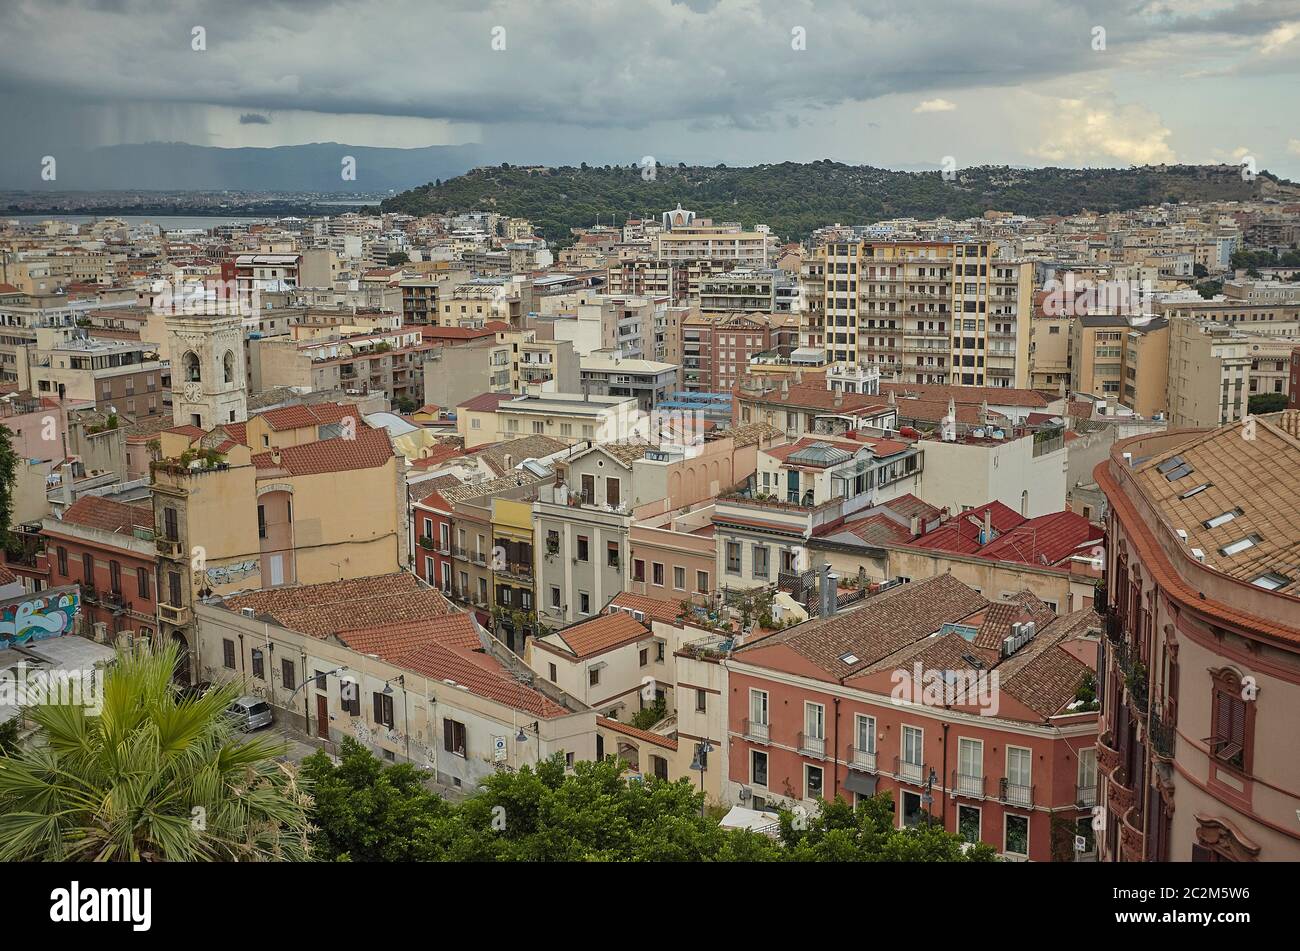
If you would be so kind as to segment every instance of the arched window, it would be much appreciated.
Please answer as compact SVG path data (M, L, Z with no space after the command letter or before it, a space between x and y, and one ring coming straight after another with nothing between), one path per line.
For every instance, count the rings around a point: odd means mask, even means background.
M235 367L235 358L232 350L226 350L223 360L224 382L228 384L234 383Z
M1027 490L1023 490L1021 498L1021 516L1028 518L1029 503L1028 501L1029 495Z
M195 382L201 381L200 361L198 355L192 351L188 351L183 355L182 362L184 380L188 382L194 381Z

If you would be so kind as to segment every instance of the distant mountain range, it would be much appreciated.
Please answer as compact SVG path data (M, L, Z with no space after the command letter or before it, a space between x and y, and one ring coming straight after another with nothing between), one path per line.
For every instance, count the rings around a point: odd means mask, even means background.
M180 191L228 190L270 192L304 192L371 193L408 188L461 174L481 163L478 146L434 146L410 149L382 148L326 143L264 148L221 148L175 143L150 143L103 147L55 155L56 180L47 182L41 179L42 155L9 146L0 155L0 189L31 191L75 190ZM355 180L343 179L343 159L350 155L355 161Z
M426 214L488 209L531 220L543 236L561 246L571 241L570 228L664 212L679 205L716 220L769 225L781 239L800 240L819 227L835 223L858 224L898 217L931 218L944 215L959 219L997 210L1037 216L1074 213L1086 209L1103 213L1169 201L1276 199L1300 202L1300 187L1263 171L1247 183L1238 166L1148 166L1123 169L1018 168L991 166L959 169L951 182L938 172L906 172L863 166L851 166L825 160L811 163L783 163L747 167L659 166L649 181L640 166L571 167L485 166L438 184L426 184L383 201L383 211Z

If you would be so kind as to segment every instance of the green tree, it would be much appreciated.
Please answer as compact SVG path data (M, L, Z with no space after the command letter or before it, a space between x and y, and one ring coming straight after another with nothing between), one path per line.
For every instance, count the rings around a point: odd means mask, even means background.
M239 740L225 711L241 690L237 684L216 687L200 697L182 698L171 680L179 656L173 644L156 651L140 645L119 650L114 664L102 674L102 709L96 712L83 705L37 705L24 711L38 732L28 747L0 760L0 861L223 861L300 860L308 857L307 797L293 767L275 761L284 748L265 739Z
M1248 412L1253 415L1273 413L1286 409L1288 402L1287 395L1279 393L1262 393L1249 396L1248 401Z
M13 513L13 493L16 478L18 459L12 443L13 432L6 427L0 424L0 543L7 546Z
M948 862L969 861L982 862L995 861L995 851L984 842L964 849L961 837L945 831L938 823L923 820L914 827L899 829L894 826L895 817L890 796L883 793L851 806L838 796L834 802L823 804L818 814L807 819L805 829L797 829L794 815L785 812L782 817L782 837L788 849L788 858L795 861L877 861L900 862L939 861Z
M408 253L404 252L391 252L387 254L386 262L389 267L393 267L410 263L410 259Z

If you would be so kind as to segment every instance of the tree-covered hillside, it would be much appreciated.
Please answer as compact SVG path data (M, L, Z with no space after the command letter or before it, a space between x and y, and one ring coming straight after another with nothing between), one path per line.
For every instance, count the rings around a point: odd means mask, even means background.
M1152 166L1123 169L1018 169L991 166L958 170L955 181L945 181L940 172L901 172L864 166L848 166L827 160L805 164L787 163L739 168L659 166L652 181L644 178L641 166L556 168L503 166L477 168L462 176L407 191L384 201L382 210L420 215L485 210L530 219L545 238L561 246L571 242L570 228L661 213L679 204L715 221L738 221L747 226L765 222L785 240L801 240L816 228L834 223L859 224L895 217L971 217L992 209L1031 215L1068 214L1082 210L1111 211L1174 200L1277 198L1300 200L1300 188L1265 173L1245 183L1237 166Z

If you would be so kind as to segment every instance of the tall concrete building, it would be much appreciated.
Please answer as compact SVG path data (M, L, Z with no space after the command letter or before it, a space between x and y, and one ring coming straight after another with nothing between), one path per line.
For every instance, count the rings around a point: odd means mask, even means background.
M878 365L884 378L902 382L1026 388L1029 384L1030 317L1032 312L1032 265L999 259L996 246L985 242L923 241L858 241L826 243L805 267L807 343L824 348L828 362L854 362Z

